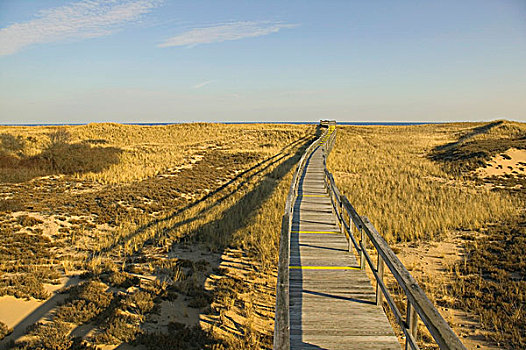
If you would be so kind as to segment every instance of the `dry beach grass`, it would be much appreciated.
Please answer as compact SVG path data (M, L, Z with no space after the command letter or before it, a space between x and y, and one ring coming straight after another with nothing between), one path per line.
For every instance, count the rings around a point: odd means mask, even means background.
M314 127L278 125L243 125L199 124L151 127L104 124L59 128L5 128L2 155L2 238L7 243L1 253L1 292L8 297L46 300L34 313L47 309L27 331L14 324L14 333L2 343L18 348L86 349L99 344L113 349L124 343L136 348L269 348L271 340L277 241L288 177L304 146L315 135ZM60 294L47 292L49 283L63 283L70 281ZM79 160L76 151L97 155ZM0 311L6 304L0 299Z
M523 349L526 339L526 330L524 305L525 269L521 252L525 249L526 227L523 210L526 197L526 179L518 167L514 173L499 177L480 178L481 169L493 166L493 160L513 148L526 149L526 125L519 123L498 121L490 123L466 123L394 127L340 127L337 142L329 158L328 165L338 185L361 215L366 215L393 246L409 269L470 349L479 346L491 348ZM429 337L421 324L420 339L424 348L432 348ZM397 295L401 310L405 308L401 292L391 278L391 286Z
M95 124L65 127L0 127L0 233L3 244L0 253L0 320L0 338L11 332L1 344L20 349L89 349L99 345L105 348L166 349L182 348L239 349L271 348L278 238L285 199L294 165L316 132L315 127L284 125L238 125L204 124L152 126ZM362 215L367 215L393 247L469 347L479 345L496 348L519 349L524 347L526 325L524 312L525 270L522 252L525 248L525 180L518 161L503 176L481 177L484 169L496 168L500 158L507 159L509 149L525 150L525 124L500 121L491 123L465 123L400 127L339 127L337 140L328 162L338 185ZM8 321L2 319L9 305L37 305L32 311ZM423 348L433 348L421 325L420 338ZM403 297L397 293L403 311Z

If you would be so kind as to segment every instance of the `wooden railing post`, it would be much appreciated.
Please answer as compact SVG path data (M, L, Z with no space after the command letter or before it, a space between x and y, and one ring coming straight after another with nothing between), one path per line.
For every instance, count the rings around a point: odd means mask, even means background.
M330 182L326 175L325 174L325 178L324 185L327 193L332 199L332 196L330 192L331 192L330 189Z
M377 262L377 272L379 280L383 282L384 270L384 262L381 256L378 253ZM380 306L382 305L383 301L383 293L380 287L380 283L377 279L376 286L376 304Z
M409 333L416 341L417 331L417 327L418 321L417 314L415 309L411 304L409 300L407 302L407 306L406 321ZM411 347L409 343L409 339L410 338L406 337L406 344L405 348L406 350L411 349Z
M344 220L343 201L343 195L340 194L339 201L340 201L339 212L339 217L341 233L344 234L345 229ZM350 246L350 238L348 238L349 248Z
M354 226L353 224L351 215L348 212L349 220L349 236L353 236L354 236ZM351 237L349 237L348 243L349 243L348 251L351 252L352 252L351 239ZM343 195L342 198L343 200Z
M365 266L365 259L364 254L366 242L365 241L365 233L364 229L360 226L359 228L360 236L360 269L363 270L364 270Z

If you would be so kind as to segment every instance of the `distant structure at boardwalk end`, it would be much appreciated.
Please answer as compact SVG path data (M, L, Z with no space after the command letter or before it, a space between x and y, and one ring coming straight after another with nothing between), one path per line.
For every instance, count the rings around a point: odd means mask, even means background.
M336 121L334 120L320 120L320 126L324 127L335 126L336 126Z

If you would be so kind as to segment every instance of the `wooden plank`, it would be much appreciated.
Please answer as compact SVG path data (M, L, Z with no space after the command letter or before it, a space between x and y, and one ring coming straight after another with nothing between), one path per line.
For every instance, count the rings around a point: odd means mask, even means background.
M290 344L292 349L339 349L401 349L382 308L376 305L376 293L368 277L363 271L354 269L359 268L356 257L348 252L348 240L341 232L337 218L334 214L331 198L325 194L325 170L322 149L318 148L309 160L298 184L298 192L305 195L296 198L293 209L290 243L290 266L295 267L289 271Z
M312 335L307 334L304 336L298 336L296 335L291 337L291 348L304 349L326 349L373 350L399 350L400 346L398 342L394 343L391 336L379 336L375 335L369 336L348 336ZM315 345L321 342L326 347L322 347Z
M289 293L289 266L290 244L290 234L292 223L293 200L298 188L300 179L300 175L305 169L307 162L307 157L312 155L313 150L319 145L320 139L311 143L299 161L291 183L285 206L285 209L282 221L282 228L280 236L278 274L276 289L275 326L273 344L273 348L279 350L286 350L290 349ZM324 133L324 136L328 133Z
M374 287L363 271L354 269L358 265L354 255L348 253L349 243L345 236L332 232L348 232L348 220L352 220L353 225L362 230L362 240L365 235L370 239L384 261L406 293L409 301L420 316L442 349L465 349L412 278L368 220L359 216L348 200L340 194L333 177L326 169L324 152L329 152L334 143L334 124L329 124L325 133L305 152L294 175L286 205L288 228L281 233L288 234L286 255L282 255L280 246L280 264L278 278L280 273L287 276L286 281L278 282L278 292L276 310L276 328L274 349L289 349L286 342L294 349L401 349L382 309L378 304L381 299L377 296L380 290L386 293L386 299L391 306L392 301L381 279L383 265L373 266L370 258L366 253L360 264L368 262L379 281ZM414 340L405 326L405 321L398 315L408 339ZM288 318L281 317L280 308L287 309ZM285 298L280 298L279 293L287 295L288 303L284 304ZM345 221L344 227L340 228L339 221L343 217ZM287 341L282 340L284 335L288 337ZM287 263L281 264L286 256ZM287 273L282 270L287 265ZM287 292L283 292L286 283ZM288 323L283 327L284 320Z

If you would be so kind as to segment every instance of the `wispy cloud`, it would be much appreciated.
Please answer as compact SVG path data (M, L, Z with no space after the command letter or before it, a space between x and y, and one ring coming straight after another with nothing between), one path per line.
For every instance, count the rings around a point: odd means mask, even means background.
M142 14L147 13L160 4L161 0L84 0L74 3L38 12L34 19L26 22L14 23L0 30L0 56L14 54L25 47L35 44L55 42L65 40L76 40L103 36L108 35L119 29L120 26L126 23L138 20Z
M296 27L298 24L290 24L275 22L261 21L257 22L251 21L243 21L198 28L196 28L173 37L158 45L158 47L187 46L193 46L199 44L213 43L246 38L262 36L277 32L283 29Z
M194 89L199 89L204 87L208 85L213 82L215 81L211 80L208 80L210 81L205 81L197 84L192 87Z

